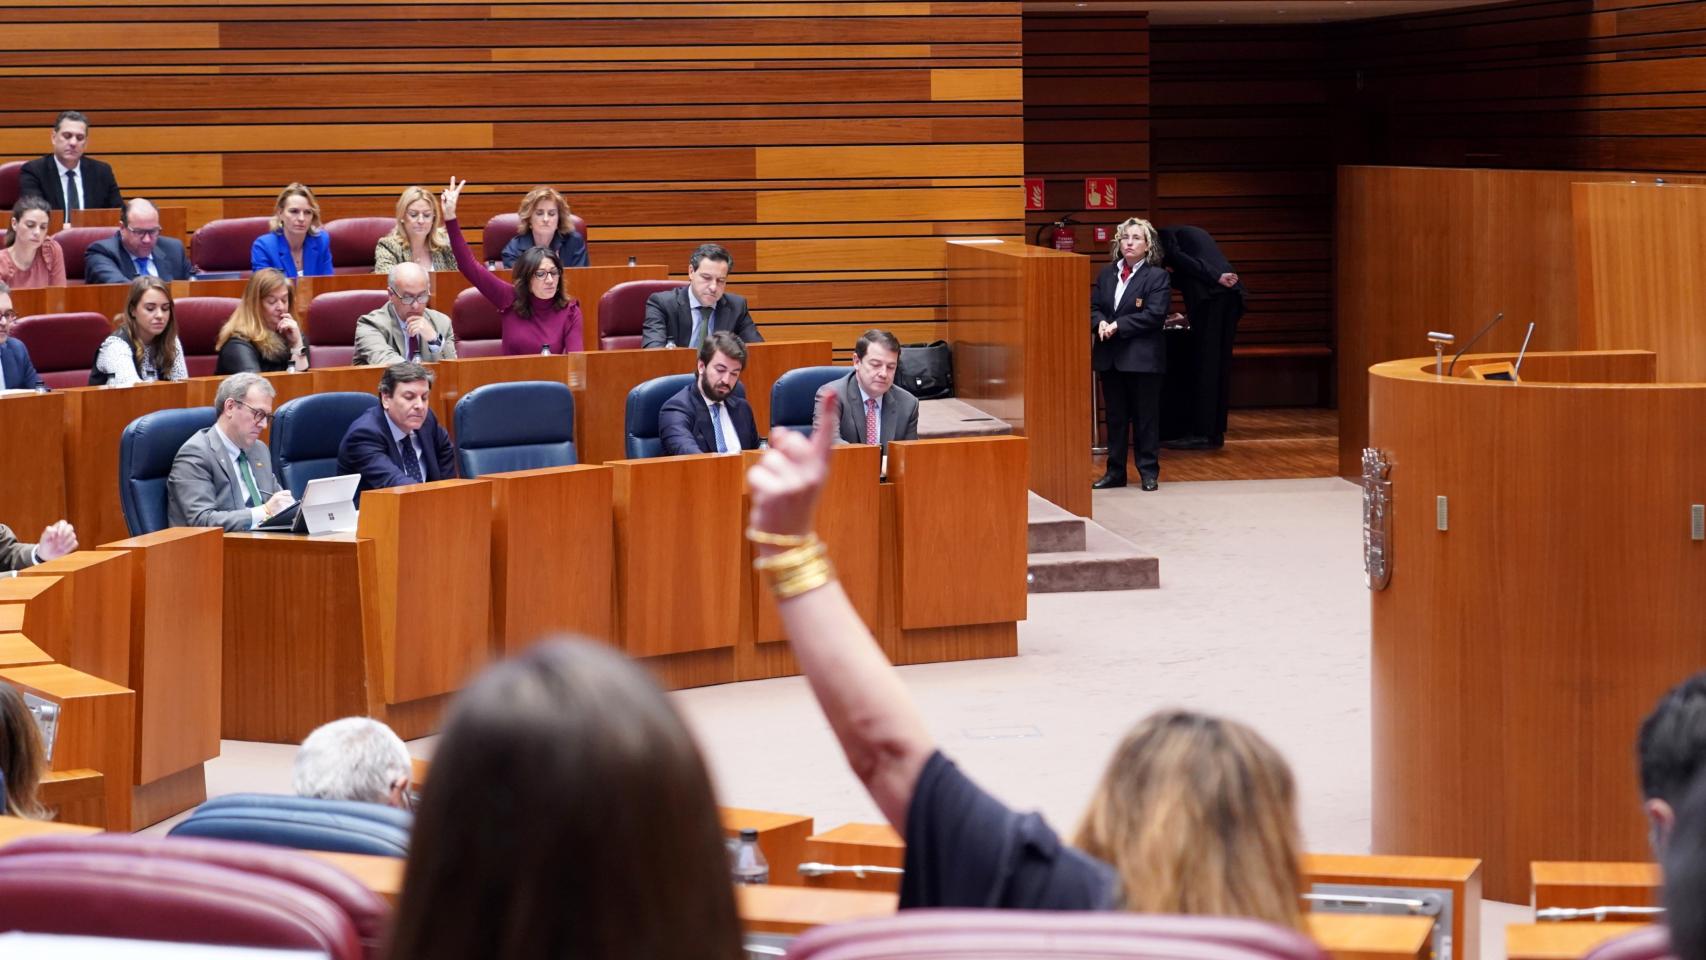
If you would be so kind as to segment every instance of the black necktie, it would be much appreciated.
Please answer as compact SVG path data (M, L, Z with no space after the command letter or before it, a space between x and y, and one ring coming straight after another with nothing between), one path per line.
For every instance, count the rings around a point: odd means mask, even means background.
M66 185L65 190L65 208L68 214L73 211L80 209L77 186L77 175L75 170L68 170L65 174Z
M424 482L424 476L419 459L416 454L411 433L401 439L400 446L402 457L402 465L405 472L419 482Z

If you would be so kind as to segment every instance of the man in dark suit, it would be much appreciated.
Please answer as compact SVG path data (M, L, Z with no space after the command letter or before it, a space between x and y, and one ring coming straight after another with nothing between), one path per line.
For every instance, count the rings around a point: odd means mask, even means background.
M642 336L642 348L681 346L698 349L711 332L730 331L745 344L764 341L749 313L745 297L725 292L727 278L732 268L732 255L720 245L707 243L698 247L690 259L689 285L653 294L648 298Z
M220 527L231 532L251 531L294 503L294 496L277 482L267 445L258 438L271 418L275 390L270 382L256 373L247 372L230 375L219 385L214 402L218 417L214 425L197 432L177 451L168 478L168 520L170 526Z
M856 342L854 369L844 378L824 384L816 393L820 399L826 393L835 392L839 395L838 440L846 443L879 444L886 455L889 441L918 439L919 402L909 391L894 384L901 346L897 338L886 330L867 330Z
M659 430L664 455L735 452L759 447L759 437L750 405L734 392L744 366L746 351L740 339L725 331L715 331L699 348L698 373L695 381L664 403L659 413Z
M1191 369L1175 370L1169 375L1189 377L1192 404L1185 435L1164 444L1173 449L1211 449L1223 446L1229 408L1229 372L1237 324L1245 309L1245 288L1210 234L1200 228L1181 225L1159 230L1166 265L1173 270L1172 278L1185 300L1194 352Z
M86 249L84 277L87 284L106 284L127 283L139 275L155 276L165 280L188 280L191 276L190 264L182 241L161 236L159 211L148 200L137 198L129 201L120 212L121 226L112 237L93 243Z
M428 407L433 375L419 363L405 362L388 366L379 385L380 407L368 410L352 423L342 440L338 451L338 470L340 474L360 473L362 490L394 487L457 477L455 447Z
M0 282L0 390L28 389L37 390L47 390L33 363L25 344L11 338L10 333L17 316L12 304L9 286Z
M120 189L110 166L104 162L83 156L88 140L88 120L81 112L67 110L57 117L50 139L53 153L28 162L20 170L20 195L37 195L47 200L54 209L65 212L68 225L72 211L83 209L123 207Z

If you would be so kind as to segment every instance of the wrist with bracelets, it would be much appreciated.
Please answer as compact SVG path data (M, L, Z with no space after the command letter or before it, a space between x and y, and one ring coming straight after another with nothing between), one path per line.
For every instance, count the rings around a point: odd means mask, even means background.
M757 543L788 548L779 553L754 560L753 567L758 571L777 600L787 600L823 586L834 579L834 568L828 557L827 548L814 533L801 536L780 535L749 529L746 536Z

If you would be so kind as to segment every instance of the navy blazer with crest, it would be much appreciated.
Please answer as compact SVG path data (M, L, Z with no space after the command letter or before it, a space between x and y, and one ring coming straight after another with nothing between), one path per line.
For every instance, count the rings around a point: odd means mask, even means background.
M1163 328L1170 304L1171 280L1167 271L1157 264L1139 263L1118 304L1114 302L1122 260L1117 259L1103 268L1092 283L1091 310L1092 368L1097 371L1114 371L1145 373L1165 373L1166 356ZM1110 320L1119 327L1113 337L1103 342L1097 335L1098 325Z

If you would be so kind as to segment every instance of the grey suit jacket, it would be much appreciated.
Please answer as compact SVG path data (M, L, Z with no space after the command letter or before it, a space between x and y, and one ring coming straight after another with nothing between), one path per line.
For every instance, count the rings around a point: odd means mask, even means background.
M402 331L388 304L359 318L356 324L353 365L390 365L405 361ZM455 340L450 318L441 312L429 309L424 313L442 340L442 347L436 351L424 344L419 345L422 361L431 362L443 359L456 359Z
M881 403L879 434L881 448L885 452L890 440L916 440L918 435L919 401L911 394L897 384L891 386ZM838 441L846 443L865 443L865 422L864 403L854 371L845 377L825 384L816 393L821 398L826 392L837 391L840 398Z
M34 552L35 544L21 543L11 529L4 524L0 524L0 571L16 571L35 565Z
M221 527L230 532L250 531L252 518L244 489L223 443L213 432L219 428L215 425L199 431L186 442L176 455L169 475L168 520L171 526ZM274 474L270 452L265 443L257 440L247 451L258 491L264 502L281 488Z

